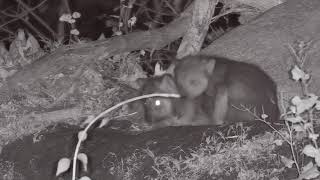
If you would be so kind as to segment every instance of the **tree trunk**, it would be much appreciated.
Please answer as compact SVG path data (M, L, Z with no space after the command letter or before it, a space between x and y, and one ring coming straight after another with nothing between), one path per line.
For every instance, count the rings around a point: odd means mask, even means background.
M205 54L214 54L224 56L235 60L251 62L259 65L271 75L278 85L278 91L293 93L301 92L300 85L289 79L289 71L295 63L294 55L289 50L288 45L294 46L294 42L301 41L307 42L314 41L308 52L308 57L305 63L305 68L311 73L312 79L309 92L320 93L320 41L317 40L320 33L320 0L291 0L273 8L249 23L233 30L216 40L208 47L201 52Z

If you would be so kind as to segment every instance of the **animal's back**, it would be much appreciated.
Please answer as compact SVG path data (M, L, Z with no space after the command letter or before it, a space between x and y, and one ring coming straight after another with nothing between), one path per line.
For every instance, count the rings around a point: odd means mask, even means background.
M277 121L280 114L277 102L278 102L277 93L277 87L275 83L270 76L257 66L252 64L241 62L234 61L224 58L216 58L216 65L214 70L212 76L211 86L219 86L219 83L224 83L228 91L229 105L234 107L228 113L228 119L231 121L237 121L236 117L237 118L248 118L244 113L240 113L236 108L242 109L247 108L256 113L259 118L261 114L264 113L270 116L269 121ZM219 78L221 80L214 80Z

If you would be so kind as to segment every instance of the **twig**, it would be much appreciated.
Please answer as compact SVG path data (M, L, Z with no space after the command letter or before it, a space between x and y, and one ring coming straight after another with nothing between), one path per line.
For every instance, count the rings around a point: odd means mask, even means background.
M49 41L49 39L41 32L30 23L30 22L23 18L20 19L31 29L44 41Z
M15 19L10 20L5 23L1 25L0 24L0 28L2 28L7 25L11 23L20 19L28 14L28 12L22 12L22 13L15 16ZM31 11L38 8L39 7L44 4L47 0L44 0L44 1L40 3L34 7L30 9ZM5 14L5 13L3 10L1 13Z
M232 9L225 12L217 15L213 17L212 16L211 23L215 21L221 17L222 17L229 14L234 13L247 12L248 9L246 8L240 8L236 9Z
M241 104L241 108L237 107L238 111L239 110L245 111L249 113L253 116L254 116L255 120L257 120L262 122L266 124L273 130L277 132L283 139L284 140L288 143L290 143L290 141L286 138L285 137L285 136L276 129L268 122L262 119L254 113L253 112L252 113L250 109L242 105ZM233 107L237 108L234 106L233 106Z
M287 128L288 129L290 138L289 143L291 151L291 153L293 157L295 165L296 165L298 174L300 175L301 171L300 173L300 168L298 163L297 158L294 151L293 143L292 134L292 130L289 125L287 121L285 119L285 123ZM284 101L283 92L280 92L281 106L282 109L284 113L284 119L288 118L287 117L286 109L284 103Z
M19 4L29 13L42 25L53 35L53 37L57 38L58 37L55 31L44 21L42 21L44 20L32 11L35 10L31 8L26 4L20 0L16 0L18 4ZM43 1L48 1L46 0L45 0Z
M172 7L172 5L167 1L169 0L164 0L164 1L167 6L176 16L180 14L176 11L174 7Z

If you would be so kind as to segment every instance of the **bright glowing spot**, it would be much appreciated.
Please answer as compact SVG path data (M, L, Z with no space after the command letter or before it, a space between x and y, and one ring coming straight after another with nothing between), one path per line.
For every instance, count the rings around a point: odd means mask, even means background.
M159 106L161 104L160 100L156 100L155 103L156 106Z

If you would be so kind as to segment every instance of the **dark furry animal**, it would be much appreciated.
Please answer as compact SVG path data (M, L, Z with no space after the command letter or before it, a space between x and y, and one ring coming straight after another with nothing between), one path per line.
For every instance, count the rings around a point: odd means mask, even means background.
M180 98L178 99L174 98L170 98L157 97L153 98L150 98L144 101L143 105L144 109L145 117L145 121L149 124L156 128L170 126L198 125L205 125L210 123L209 117L203 112L200 104L201 102L201 98L197 98L194 100L190 100L186 98ZM166 73L166 75L144 79L140 79L138 82L142 88L140 90L142 94L161 93L179 93L175 84L174 80L172 76Z
M252 121L261 117L262 114L268 114L266 119L269 123L279 119L279 113L276 84L265 72L255 65L231 60L225 58L208 56L190 56L176 61L174 68L174 76L168 75L146 79L141 84L141 93L146 94L158 92L167 93L180 93L183 97L179 99L161 98L153 98L146 100L144 105L146 121L157 127L167 126L200 125L223 125L237 122Z

